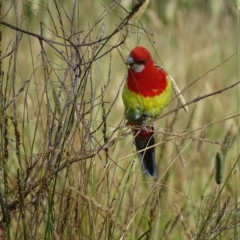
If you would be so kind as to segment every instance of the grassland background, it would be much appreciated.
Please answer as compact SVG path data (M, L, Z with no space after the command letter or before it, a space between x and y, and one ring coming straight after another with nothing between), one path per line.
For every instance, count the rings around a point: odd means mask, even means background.
M239 23L239 14L234 1L189 1L179 0L163 1L151 0L144 12L137 11L131 21L122 28L118 28L133 7L132 1L48 1L38 1L2 1L1 20L11 25L2 24L1 57L1 185L0 195L2 239L195 239L239 239L239 158L238 86L198 101L197 98L226 88L239 80ZM130 129L125 124L121 93L127 70L123 60L135 45L142 45L150 50L155 60L175 79L187 102L196 101L189 105L188 115L181 109L156 120L155 124L157 145L156 150L159 177L156 181L145 176L137 159ZM179 104L174 97L164 113L174 110ZM218 152L218 177L222 184L216 184L216 156ZM116 34L110 35L116 29Z

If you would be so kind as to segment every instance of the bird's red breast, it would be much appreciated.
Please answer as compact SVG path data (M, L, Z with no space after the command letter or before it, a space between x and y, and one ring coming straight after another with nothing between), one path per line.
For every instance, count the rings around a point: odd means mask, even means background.
M167 75L165 71L156 67L153 62L154 61L149 61L144 64L144 69L140 72L135 72L131 70L131 68L128 69L128 76L127 85L129 90L137 94L139 94L145 97L153 97L158 95L162 93L166 88L168 83L167 82Z

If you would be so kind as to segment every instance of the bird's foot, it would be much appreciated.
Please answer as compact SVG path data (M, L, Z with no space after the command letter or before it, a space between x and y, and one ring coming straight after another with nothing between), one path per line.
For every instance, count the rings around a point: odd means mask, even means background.
M143 114L142 112L141 118L140 116L141 121L145 123L149 120L150 120L151 117L149 113L145 112Z

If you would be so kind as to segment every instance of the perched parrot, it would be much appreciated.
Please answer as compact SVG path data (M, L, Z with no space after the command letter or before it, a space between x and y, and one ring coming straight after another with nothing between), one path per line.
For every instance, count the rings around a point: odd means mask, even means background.
M125 116L128 122L128 125L137 126L141 129L132 130L135 137L136 150L140 151L139 155L142 165L144 171L147 176L152 176L153 178L157 178L157 172L154 147L151 147L155 144L154 135L154 126L148 122L161 114L163 110L169 102L171 98L173 85L169 75L161 68L155 64L148 50L141 46L137 46L132 50L130 54L126 59L125 64L129 65L127 79L122 94L123 102L125 106Z

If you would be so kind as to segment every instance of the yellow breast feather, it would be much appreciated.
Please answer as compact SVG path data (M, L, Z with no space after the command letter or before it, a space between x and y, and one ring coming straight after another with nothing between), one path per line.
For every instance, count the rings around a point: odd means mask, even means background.
M161 94L154 97L144 97L129 90L126 83L123 90L122 96L125 107L125 114L128 121L134 121L138 119L142 114L142 113L146 113L149 114L149 118L151 119L156 117L160 115L161 114L163 110L169 102L171 98L172 90L172 85L171 80L170 82L168 78L168 84L166 88Z

